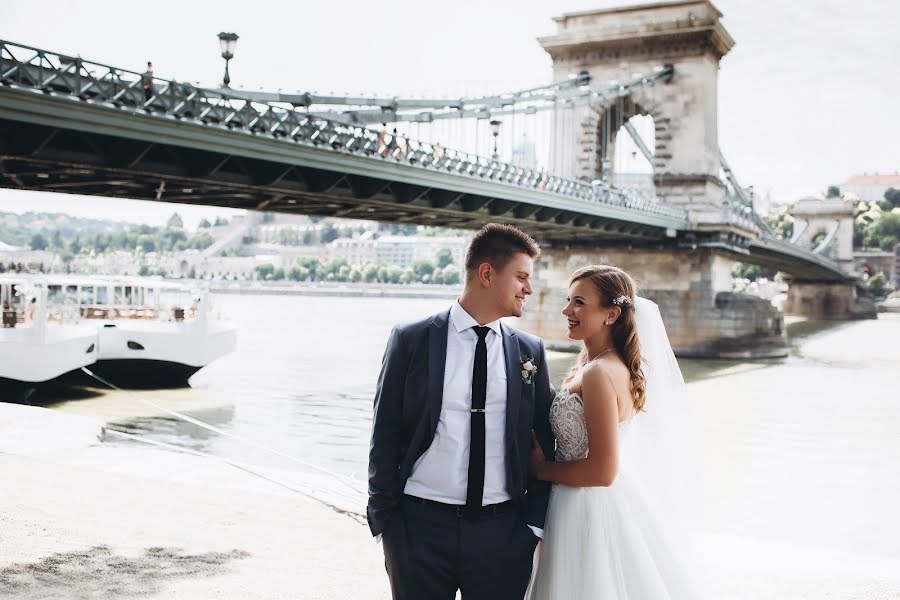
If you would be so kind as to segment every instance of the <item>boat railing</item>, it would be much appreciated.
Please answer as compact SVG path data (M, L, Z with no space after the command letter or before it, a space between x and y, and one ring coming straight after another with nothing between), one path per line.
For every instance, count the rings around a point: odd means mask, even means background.
M72 324L77 323L81 320L81 316L79 312L77 303L69 299L64 299L62 303L49 302L46 308L46 315L45 319L47 323L54 324Z
M175 307L162 309L156 306L134 305L101 305L81 304L80 309L81 317L85 319L100 319L104 320L115 319L142 320L171 320L178 321L194 317L197 311L196 307L185 308Z

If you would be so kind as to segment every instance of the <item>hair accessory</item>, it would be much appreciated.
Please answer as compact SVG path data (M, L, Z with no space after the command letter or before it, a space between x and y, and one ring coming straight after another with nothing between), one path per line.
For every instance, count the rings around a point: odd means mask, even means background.
M612 300L613 304L620 307L626 305L630 306L633 305L632 301L630 297L626 295L622 295Z

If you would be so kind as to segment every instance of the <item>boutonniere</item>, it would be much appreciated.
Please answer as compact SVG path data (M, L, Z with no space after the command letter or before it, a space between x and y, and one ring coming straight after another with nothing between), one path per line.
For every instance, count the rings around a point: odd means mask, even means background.
M521 376L524 384L532 384L535 375L537 371L537 368L534 363L533 359L523 354L520 359L522 364Z

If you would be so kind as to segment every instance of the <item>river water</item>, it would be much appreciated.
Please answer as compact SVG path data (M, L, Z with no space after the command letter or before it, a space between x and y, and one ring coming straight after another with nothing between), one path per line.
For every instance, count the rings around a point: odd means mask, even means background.
M876 321L836 323L799 322L789 327L791 354L785 359L746 361L681 360L693 404L701 463L702 526L713 536L789 544L865 557L900 558L900 315L883 315ZM139 398L149 399L340 474L365 480L373 392L387 335L393 324L437 312L450 304L447 300L331 298L227 295L217 298L222 311L235 320L240 330L237 350L194 375L190 389L132 393L87 391L54 405L64 410L100 416L135 434L228 458L281 469L299 469L298 465L169 417L148 415ZM550 369L557 382L574 355L554 354Z

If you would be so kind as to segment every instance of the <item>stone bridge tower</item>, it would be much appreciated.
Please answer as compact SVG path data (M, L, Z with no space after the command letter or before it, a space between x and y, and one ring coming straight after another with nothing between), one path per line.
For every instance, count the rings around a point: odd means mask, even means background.
M856 210L851 203L841 198L804 198L799 200L790 208L789 213L794 219L793 242L813 250L822 242L826 242L823 254L835 260L848 272L853 269L853 223Z
M611 179L615 137L622 123L636 115L651 115L655 123L655 147L653 151L654 185L666 202L688 210L694 225L721 222L725 186L718 176L721 170L717 126L717 89L719 61L735 44L720 22L722 14L707 0L689 0L567 14L556 18L558 33L538 40L553 59L554 81L586 71L594 82L624 80L667 64L675 68L669 83L654 85L605 109L590 107L571 108L556 114L554 161L549 171L585 180ZM634 276L644 296L659 304L672 344L679 356L716 356L723 357L782 356L787 354L781 314L766 300L731 292L733 256L715 244L669 243L628 247L599 238L595 242L547 247L535 271L536 295L530 302L521 325L550 341L564 344L564 321L559 313L565 302L569 275L579 266L599 263L619 266Z
M653 165L656 190L668 203L703 212L718 210L726 188L718 176L721 170L717 128L717 89L719 61L735 44L720 22L722 15L708 0L688 0L566 14L555 18L558 33L538 40L553 59L554 81L586 71L593 81L602 82L626 79L637 73L646 73L665 64L674 65L674 74L669 83L648 88L602 112L589 107L574 109L574 118L562 117L556 122L557 141L549 171L586 180L610 179L616 134L621 124L637 114L653 116L656 132ZM574 127L574 142L571 132L561 130Z
M792 242L812 250L822 247L820 252L838 263L847 272L852 272L854 267L853 240L853 227L855 208L851 203L841 198L804 198L799 200L790 208L789 213L794 219ZM786 314L822 319L873 318L874 306L859 301L854 285L831 284L822 282L792 280L784 308Z

